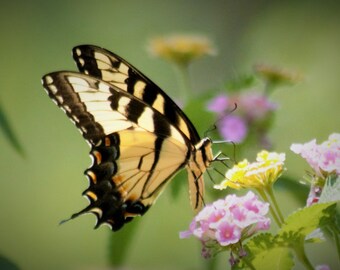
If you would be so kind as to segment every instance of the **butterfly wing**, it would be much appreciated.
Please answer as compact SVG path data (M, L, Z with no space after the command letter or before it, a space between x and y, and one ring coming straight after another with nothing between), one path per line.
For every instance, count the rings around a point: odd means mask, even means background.
M192 145L178 128L170 123L166 117L148 104L111 84L87 75L73 72L54 72L43 77L43 84L49 95L66 113L79 129L92 148L90 153L93 158L93 164L85 173L90 181L90 185L83 193L90 201L89 206L72 216L72 218L87 212L93 212L97 217L97 227L104 223L109 224L113 230L118 230L127 222L137 215L143 215L153 203L164 188L170 178L180 169L185 166L192 150Z
M168 121L184 134L193 145L199 142L200 138L195 128L187 117L177 105L173 102L171 98L154 83L128 62L117 55L105 49L91 45L83 45L73 48L73 57L80 71L81 72L105 81L112 85L114 85L118 88L131 94L164 115Z

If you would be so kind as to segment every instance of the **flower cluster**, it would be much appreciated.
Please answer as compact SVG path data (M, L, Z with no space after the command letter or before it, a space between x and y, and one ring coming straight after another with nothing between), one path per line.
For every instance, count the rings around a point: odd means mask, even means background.
M240 143L245 140L251 129L258 132L262 140L265 140L264 136L273 112L277 109L277 105L269 100L268 97L259 92L251 91L245 91L247 92L242 92L229 96L223 94L215 97L207 104L207 109L218 114L218 129L221 135L224 139L232 141L235 143ZM235 103L238 109L234 112L230 113L235 107Z
M298 73L285 70L281 68L268 65L264 64L258 64L254 66L254 68L255 72L264 78L267 83L268 84L272 86L273 86L281 84L294 84L302 80L302 75Z
M295 153L300 155L306 160L313 170L313 174L311 178L311 186L309 194L307 200L307 207L319 201L326 180L328 176L336 175L340 175L340 133L334 133L329 136L328 140L318 145L314 139L304 144L292 144L290 149Z
M316 144L316 140L314 139L304 144L292 144L290 149L295 153L301 155L309 164L312 168L316 175L322 178L326 177L330 174L334 174L340 175L340 133L334 133L329 136L328 140L320 144L321 145Z
M267 230L270 225L270 219L265 216L268 212L270 205L259 200L253 192L249 191L245 196L239 197L235 195L229 195L224 199L218 200L211 204L206 206L193 220L188 231L181 232L180 237L185 238L193 236L199 239L203 244L202 253L203 257L208 258L215 255L219 252L230 248L232 252L234 247L241 243L241 241L251 236L259 230ZM246 255L238 249L240 254Z
M284 169L285 154L283 153L268 152L264 150L257 154L256 162L250 163L246 159L233 166L234 167L227 171L225 180L222 181L219 185L215 185L215 189L224 189L230 187L235 189L246 188L253 188L260 189L267 186L272 185L282 173Z
M149 49L152 54L156 56L170 61L175 63L179 65L187 66L192 60L199 58L205 55L215 55L215 50L210 40L204 36L198 35L181 35L177 34L164 37L153 38L150 42Z

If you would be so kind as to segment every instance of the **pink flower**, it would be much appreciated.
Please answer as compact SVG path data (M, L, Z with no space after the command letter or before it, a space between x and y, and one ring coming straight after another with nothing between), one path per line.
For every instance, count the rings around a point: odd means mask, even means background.
M269 210L269 204L258 200L257 196L253 192L249 191L245 196L228 195L225 199L221 199L213 203L208 205L199 212L190 225L188 230L180 233L180 238L186 238L190 236L194 236L200 240L203 246L202 251L202 255L206 258L214 255L219 252L228 248L244 239L249 237L258 231L268 229L270 224L270 219L265 216Z
M328 176L335 174L340 176L340 134L334 133L329 136L328 140L318 145L314 139L304 144L292 144L290 149L295 153L301 155L308 163L314 172L314 176L312 178L310 191L307 200L307 206L311 205L318 202L323 189L323 187Z
M239 143L243 141L247 135L248 129L247 125L243 118L240 117L236 115L227 115L220 120L218 126L220 133L224 139L237 143Z
M277 109L277 105L269 100L268 97L259 92L251 91L244 92L238 93L229 96L222 94L217 96L210 101L207 105L207 110L217 113L219 119L218 124L218 129L221 135L225 140L229 140L239 144L244 141L251 130L259 133L259 137L260 143L263 137L263 142L268 144L265 133L268 128L270 121L266 121L271 118L271 114ZM235 111L235 103L237 107Z
M228 245L237 243L240 240L242 231L240 227L227 221L222 219L218 223L216 227L215 236L216 239L218 243L222 246L228 246Z
M329 174L335 173L340 176L340 134L334 133L329 136L328 140L319 145L317 144L315 138L311 141L304 144L292 144L290 149L295 153L300 155L307 161L314 171L317 176L324 178Z
M228 107L228 97L225 95L222 94L215 97L211 100L209 102L207 105L207 109L210 111L220 114L224 112Z
M259 121L263 119L267 116L269 112L274 111L277 109L277 104L270 101L267 96L265 96L262 94L257 92L251 91L253 92L247 91L249 92L245 92L240 95L238 107L243 111L245 112L245 116L247 117L248 121Z

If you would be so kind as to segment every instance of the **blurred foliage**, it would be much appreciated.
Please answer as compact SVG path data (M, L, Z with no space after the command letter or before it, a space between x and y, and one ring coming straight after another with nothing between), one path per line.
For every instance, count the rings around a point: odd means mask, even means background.
M19 268L11 261L7 258L1 255L0 256L0 269L3 270L18 270L21 268Z
M12 146L19 154L24 155L24 153L23 149L8 120L8 118L5 113L2 107L2 106L0 102L0 128L7 139Z
M255 80L256 80L254 75L246 74L245 74L233 78L227 81L224 85L225 89L229 92L227 93L237 92L244 89L252 87L255 85Z

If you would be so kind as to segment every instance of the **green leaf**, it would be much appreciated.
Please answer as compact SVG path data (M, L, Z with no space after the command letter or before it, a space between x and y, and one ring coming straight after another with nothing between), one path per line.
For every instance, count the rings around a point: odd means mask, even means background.
M340 201L340 176L332 175L327 178L326 183L322 191L322 193L319 199L319 203L324 202Z
M3 270L18 270L20 269L14 262L0 254L0 269Z
M290 240L292 245L294 245L297 238L304 238L318 228L326 225L332 222L335 214L336 204L333 202L329 203L318 203L308 207L303 208L295 212L288 217L285 221L278 234L279 236L283 237L287 240Z
M216 117L214 113L207 111L206 107L207 101L208 100L206 94L205 96L195 97L195 98L188 101L184 109L185 112L194 125L198 132L201 137L205 136L205 132L209 130L213 126L216 121Z
M187 174L186 170L181 170L172 180L169 184L170 187L171 195L175 200L178 199L178 198L182 191L183 192L188 192L187 189L187 184L188 186L187 179Z
M307 236L313 232L316 235L312 235L308 241L316 243L322 239L316 230L332 223L334 220L336 205L333 201L333 203L320 203L298 210L288 217L276 236L269 234L261 234L249 240L245 246L245 249L248 255L241 259L240 263L233 267L233 269L275 269L286 270L290 269L294 266L293 255L293 249L298 256L305 252L303 250L303 245Z
M274 236L268 233L266 234L261 234L255 237L248 241L245 247L247 254L240 262L240 263L234 266L233 269L250 269L273 270L271 269L286 270L291 269L294 265L293 257L291 251L288 247L283 246L276 241Z
M243 90L251 87L255 85L255 76L251 74L244 74L237 76L229 80L225 83L225 87L228 91L228 93L233 92L239 92Z
M12 128L6 115L0 103L0 130L2 130L6 138L7 138L11 145L19 154L24 155L24 152L22 147Z

